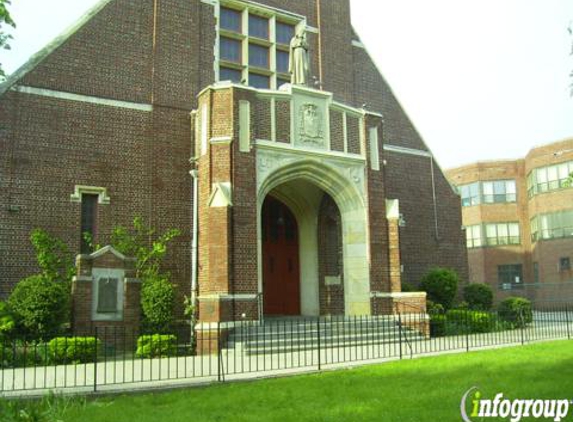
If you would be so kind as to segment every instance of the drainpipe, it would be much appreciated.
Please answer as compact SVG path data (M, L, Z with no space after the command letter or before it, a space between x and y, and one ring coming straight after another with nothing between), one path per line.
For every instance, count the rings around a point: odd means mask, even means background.
M193 179L193 212L192 221L193 227L191 251L191 303L196 314L197 308L198 276L198 169L190 170L190 174Z

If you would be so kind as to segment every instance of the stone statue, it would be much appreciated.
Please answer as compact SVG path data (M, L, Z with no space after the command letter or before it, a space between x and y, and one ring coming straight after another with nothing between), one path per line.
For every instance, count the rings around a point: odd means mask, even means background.
M291 83L294 85L302 85L306 86L308 84L309 74L309 64L308 51L309 47L306 38L306 33L305 29L302 25L297 31L290 44L290 50L289 71L291 74Z

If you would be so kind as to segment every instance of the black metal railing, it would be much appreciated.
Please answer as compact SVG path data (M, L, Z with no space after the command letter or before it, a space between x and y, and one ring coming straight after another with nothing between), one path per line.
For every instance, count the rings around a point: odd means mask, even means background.
M46 341L36 339L14 338L0 342L0 391L5 395L20 395L27 391L74 389L83 392L111 389L118 385L139 385L143 388L189 380L223 381L255 374L324 369L356 362L397 359L451 351L466 351L502 345L517 345L549 339L572 339L573 317L571 306L547 304L533 310L510 315L493 312L458 310L430 314L411 308L403 308L393 315L356 317L338 316L280 319L271 317L261 321L240 321L198 325L194 331L187 325L176 327L166 333L148 334L135 329L108 327L89 328Z

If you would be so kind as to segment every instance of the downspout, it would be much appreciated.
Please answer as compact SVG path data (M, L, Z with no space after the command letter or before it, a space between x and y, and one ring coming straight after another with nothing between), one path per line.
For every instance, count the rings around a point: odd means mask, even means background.
M193 179L193 208L192 223L193 227L192 232L191 257L191 304L193 308L193 313L197 314L198 272L198 169L190 170L190 174Z

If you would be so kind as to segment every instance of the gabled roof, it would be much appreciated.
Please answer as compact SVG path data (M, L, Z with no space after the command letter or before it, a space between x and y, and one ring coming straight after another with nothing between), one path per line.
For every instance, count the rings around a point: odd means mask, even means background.
M30 57L30 59L17 70L7 77L6 81L0 84L0 96L5 93L21 79L27 74L33 70L45 59L68 40L72 36L96 15L108 4L115 0L100 0L96 4L81 17L71 26L55 38L39 51Z

